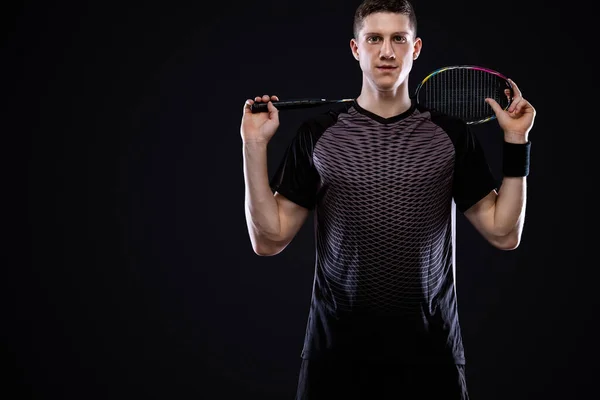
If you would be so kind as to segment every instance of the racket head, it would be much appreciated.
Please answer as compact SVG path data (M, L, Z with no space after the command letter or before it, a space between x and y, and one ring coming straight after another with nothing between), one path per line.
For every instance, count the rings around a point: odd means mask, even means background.
M439 68L429 74L420 82L415 91L415 98L417 103L430 109L462 120L467 124L472 125L485 123L496 118L493 108L485 102L485 98L493 98L505 111L510 106L514 94L511 83L506 76L492 69L474 65L456 65Z

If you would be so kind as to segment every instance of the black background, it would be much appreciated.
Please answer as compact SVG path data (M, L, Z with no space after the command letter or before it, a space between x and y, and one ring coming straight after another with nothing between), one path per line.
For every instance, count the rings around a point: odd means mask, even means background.
M239 127L244 99L264 94L278 94L281 99L306 97L341 98L358 96L362 74L348 47L356 1L205 3L19 2L2 12L3 173L3 197L15 204L4 208L5 221L16 223L5 239L2 344L5 371L1 381L5 399L293 399L312 284L314 255L311 220L284 252L274 257L257 257L252 250L244 222L244 188ZM596 208L592 201L596 107L589 81L594 53L590 8L571 2L553 6L538 1L415 1L423 47L410 78L411 89L432 70L445 65L474 64L496 69L513 78L538 112L531 135L532 153L527 219L521 246L511 253L494 250L458 215L458 291L471 395L474 400L580 398L594 386L597 369L597 262L593 262ZM280 129L269 147L269 169L273 171L296 127L312 110L282 112ZM494 171L499 174L501 133L495 121L475 128Z

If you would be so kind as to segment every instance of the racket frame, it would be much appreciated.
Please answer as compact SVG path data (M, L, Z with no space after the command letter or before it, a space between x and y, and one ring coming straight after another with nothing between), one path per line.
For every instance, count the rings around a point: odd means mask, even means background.
M420 82L415 90L414 98L419 105L419 93L424 84L432 77L444 71L455 69L466 69L477 70L492 74L497 76L505 81L510 91L510 96L507 104L504 109L506 111L512 103L514 94L511 83L506 76L499 72L485 67L474 65L453 65L439 68L433 71L429 74ZM497 118L494 112L491 116L486 118L474 121L467 121L466 124L471 125L481 124Z

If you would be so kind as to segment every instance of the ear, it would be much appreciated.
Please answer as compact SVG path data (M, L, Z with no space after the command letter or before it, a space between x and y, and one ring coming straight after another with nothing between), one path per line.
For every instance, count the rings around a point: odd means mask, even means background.
M413 46L413 60L415 60L419 57L421 50L422 46L422 42L421 38L417 37Z
M354 57L357 61L359 60L358 45L357 41L353 38L350 41L350 45L352 53Z

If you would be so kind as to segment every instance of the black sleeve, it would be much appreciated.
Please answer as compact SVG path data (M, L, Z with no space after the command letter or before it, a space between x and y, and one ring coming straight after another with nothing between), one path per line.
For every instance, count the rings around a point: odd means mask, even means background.
M498 189L497 182L492 173L480 143L475 135L465 123L460 125L455 125L461 132L457 134L455 143L456 153L453 190L453 196L458 209L463 213L493 190Z
M313 159L313 152L317 136L310 124L304 123L300 127L288 147L279 165L271 179L270 184L273 193L277 192L299 205L308 209L313 209L316 202L316 196L320 180L318 173L314 166Z

